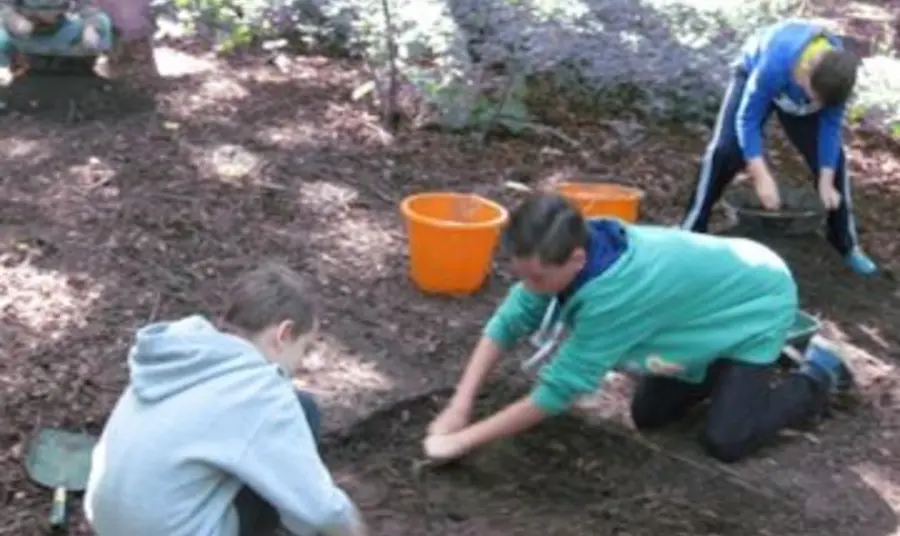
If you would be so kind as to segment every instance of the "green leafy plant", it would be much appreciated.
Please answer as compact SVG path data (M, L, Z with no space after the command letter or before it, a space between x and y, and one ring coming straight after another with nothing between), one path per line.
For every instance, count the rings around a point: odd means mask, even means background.
M534 124L538 112L570 109L588 114L622 110L661 119L709 122L715 115L734 55L745 38L754 30L795 11L800 0L758 0L749 3L730 0L163 0L178 7L180 23L208 36L223 54L285 36L304 49L314 48L365 59L370 77L354 92L354 98L368 98L379 105L389 127L396 117L417 118L419 105L411 114L402 102L398 109L392 101L413 98L434 119L427 122L451 130L482 130L500 127L515 135ZM851 121L894 119L897 99L897 62L894 51L880 59L867 57L850 117Z

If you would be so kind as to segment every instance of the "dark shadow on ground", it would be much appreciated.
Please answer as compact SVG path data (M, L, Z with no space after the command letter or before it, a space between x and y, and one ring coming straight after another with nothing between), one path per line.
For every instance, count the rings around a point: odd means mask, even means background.
M832 414L817 423L800 429L790 430L772 444L764 448L756 455L740 463L726 467L717 464L705 457L697 441L706 409L702 407L684 422L644 436L664 453L673 453L676 459L700 463L707 469L716 469L726 476L736 476L741 488L770 492L782 499L791 512L803 521L801 534L814 534L824 532L837 535L872 534L890 535L899 522L894 497L897 482L891 473L882 473L880 468L891 466L896 456L894 435L884 431L896 425L897 404L882 405L868 390L859 401L833 408ZM631 394L627 388L622 394Z
M656 534L737 536L751 534L782 534L889 535L899 523L891 507L848 467L834 467L810 475L807 468L782 467L782 474L773 481L749 482L699 454L670 451L611 424L597 425L572 416L560 416L521 436L491 444L450 466L418 472L414 468L420 455L417 430L422 429L451 394L449 390L438 391L371 415L347 434L326 444L323 451L344 485L358 498L376 534L446 535L523 535L626 534L651 536ZM797 479L842 490L838 499L853 503L860 516L850 519L797 488L786 491L785 481ZM479 400L479 415L494 411L525 393L521 384L492 383Z
M29 115L30 117L64 125L85 120L114 120L133 115L152 111L155 107L153 95L128 86L117 80L107 80L94 76L51 76L30 74L17 80L10 86L9 112Z

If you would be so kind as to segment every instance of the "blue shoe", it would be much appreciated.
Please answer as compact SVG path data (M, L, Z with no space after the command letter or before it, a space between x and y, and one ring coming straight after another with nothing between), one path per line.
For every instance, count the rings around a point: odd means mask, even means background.
M871 276L877 274L878 268L876 264L858 247L855 247L850 253L846 255L845 260L850 268L859 275L866 276Z
M836 393L844 393L853 388L855 382L852 371L840 356L835 346L821 336L817 335L813 337L806 350L804 357L804 362L800 369L800 373L808 376L831 392Z

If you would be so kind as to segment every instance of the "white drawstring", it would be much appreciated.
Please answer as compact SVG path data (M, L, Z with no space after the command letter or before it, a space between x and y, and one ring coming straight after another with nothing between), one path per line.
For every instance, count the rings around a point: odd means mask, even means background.
M547 358L560 338L564 329L564 323L561 321L554 322L559 305L559 300L555 297L548 306L541 323L539 329L532 334L529 339L530 343L537 348L537 351L530 357L522 363L521 370L528 371Z

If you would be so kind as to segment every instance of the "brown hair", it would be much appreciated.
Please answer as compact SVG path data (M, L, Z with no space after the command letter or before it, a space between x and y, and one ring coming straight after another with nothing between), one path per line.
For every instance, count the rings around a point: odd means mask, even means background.
M270 262L240 276L235 282L229 292L228 300L222 320L227 327L251 335L257 334L267 328L288 320L294 322L294 337L300 336L314 329L316 317L315 303L302 276L288 267L278 263Z
M550 192L538 192L530 196L511 211L508 224L504 230L502 237L502 245L513 257L526 258L535 256L544 264L559 266L565 264L576 249L586 247L590 233L584 218L575 205L563 196Z
M856 82L860 60L853 54L844 50L829 50L824 52L810 74L810 80L811 88L824 106L835 106L845 103L850 97Z

